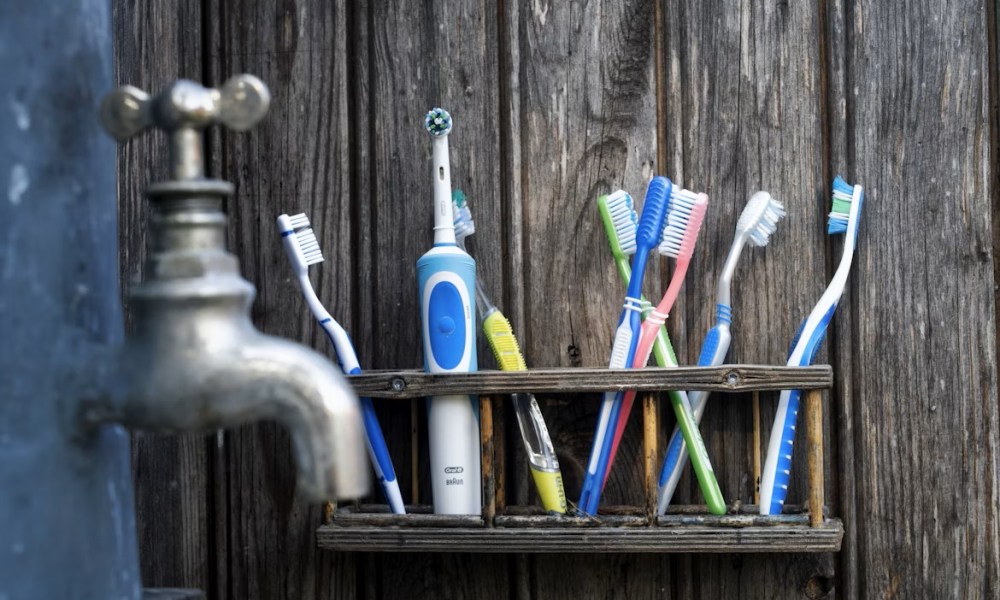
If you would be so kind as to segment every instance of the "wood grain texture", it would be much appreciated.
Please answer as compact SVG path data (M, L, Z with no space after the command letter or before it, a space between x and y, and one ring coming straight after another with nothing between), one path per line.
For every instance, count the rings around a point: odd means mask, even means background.
M866 197L851 291L854 396L859 586L861 596L972 598L995 596L1000 574L996 357L992 213L996 191L992 186L989 111L987 12L982 2L968 1L945 6L934 2L916 3L901 13L882 3L861 0L847 10L847 130L850 140L844 177L865 187Z
M236 195L227 206L230 219L230 249L240 258L243 275L257 286L258 293L252 314L255 323L263 332L301 341L332 357L329 343L312 319L292 278L274 223L279 213L305 212L310 218L327 261L311 269L314 287L329 311L350 331L355 328L352 281L359 269L352 250L359 242L352 226L350 172L347 57L347 13L343 3L281 1L276 3L228 1L210 3L206 11L212 26L207 58L212 83L218 84L234 74L246 72L259 76L271 88L272 100L270 114L248 133L218 132L210 149L216 175L236 184ZM297 495L289 437L277 424L265 423L227 432L216 449L220 460L215 492L226 501L218 503L217 564L220 597L277 599L352 597L356 594L356 556L326 553L316 549L312 533L322 520L322 506L304 503Z
M133 436L132 461L136 492L136 516L143 582L146 586L187 587L207 591L212 589L211 555L212 517L209 507L209 463L208 440L202 435L172 436L144 434ZM198 80L202 78L202 24L201 3L197 0L150 2L115 2L112 6L115 82L120 85L129 84L154 94L172 80L182 77ZM143 191L148 184L168 177L167 149L164 136L158 132L148 132L118 146L118 198L120 242L120 278L124 300L133 283L138 281L145 256L145 224L148 207ZM131 328L131 313L127 300L124 304L127 328Z
M853 322L857 317L853 310L839 310L832 328L828 355L834 368L835 388L829 395L832 423L836 436L830 459L836 481L833 487L835 495L826 500L845 524L845 535L837 567L837 591L845 597L858 597L860 593L858 578L858 530L855 515L864 508L858 504L858 479L854 476L855 454L856 449L854 426L855 383L851 369L854 352ZM825 52L827 66L821 83L825 83L825 104L827 139L827 179L832 180L833 174L842 170L847 164L848 139L847 120L847 84L846 79L847 41L846 32L848 0L829 0L826 4L826 26L820 49ZM840 304L845 307L852 307L850 286Z
M736 274L733 361L781 364L794 330L824 289L841 248L822 234L832 175L838 172L867 187L868 197L854 273L819 361L833 364L835 383L825 414L826 498L846 530L839 559L828 554L684 556L622 554L533 557L338 553L313 549L320 510L296 501L287 437L273 425L248 428L221 439L140 437L134 446L139 531L146 584L199 587L217 598L581 597L990 597L998 585L998 428L994 278L996 157L990 141L989 47L996 31L982 26L997 8L974 0L944 5L922 0L904 10L872 0L830 0L818 3L672 3L659 0L470 3L283 0L274 6L231 0L114 3L117 80L153 90L179 75L214 83L243 70L262 76L276 94L271 115L250 134L212 136L210 170L236 182L239 196L230 205L233 247L261 292L254 318L265 330L327 348L287 279L272 223L280 210L310 212L329 258L314 277L320 295L353 335L366 368L418 368L420 353L413 266L430 241L428 146L419 118L434 103L450 109L457 120L452 145L453 181L468 194L479 232L469 242L489 291L511 320L533 367L605 366L621 292L592 203L597 193L623 186L641 201L645 180L655 169L713 199L693 267L669 326L682 363L693 363L713 312L715 282L739 212L752 191L768 188L790 211L766 250L747 251ZM752 403L718 396L701 427L727 501L753 502ZM164 173L162 139L150 135L123 146L119 156L123 284L139 272L143 249L141 187ZM540 397L573 500L591 437L598 398ZM404 404L379 400L378 407L404 489L410 490L410 458L425 469L426 438L410 452L411 427L426 427L421 400L413 423ZM626 434L609 501L641 507L641 430L633 424ZM508 467L496 486L499 505L536 501L517 442L504 453ZM798 454L790 501L805 500L805 454ZM761 393L765 444L778 394ZM512 415L495 411L494 428L518 442ZM680 502L701 500L689 476L677 491ZM674 420L661 409L664 434Z
M733 282L733 339L727 360L781 364L786 360L789 341L822 293L829 278L824 218L829 209L829 185L824 167L825 149L823 114L821 40L823 33L820 3L738 3L709 1L698 3L665 3L667 109L665 114L668 150L665 172L687 188L708 193L710 205L682 296L668 323L682 365L696 362L701 342L714 321L716 282L732 242L736 222L751 194L765 189L786 206L788 213L765 249L745 248ZM752 557L740 562L755 567L734 572L731 558L708 556L675 561L676 592L680 597L713 598L734 596L736 589L749 596L797 597L810 580L822 581L825 588L834 574L833 558L811 559ZM726 501L752 503L754 495L752 401L721 404L713 397L700 426ZM796 447L789 502L799 503L805 498L807 486L804 439ZM765 449L774 417L778 394L761 393L760 411ZM699 501L700 493L689 469L677 489L679 501ZM764 573L781 572L785 580L779 586ZM824 349L817 360L824 363Z
M823 524L825 504L824 486L823 419L822 393L814 390L805 394L803 416L806 423L806 448L809 483L808 490L808 502L810 514L810 524L815 527Z

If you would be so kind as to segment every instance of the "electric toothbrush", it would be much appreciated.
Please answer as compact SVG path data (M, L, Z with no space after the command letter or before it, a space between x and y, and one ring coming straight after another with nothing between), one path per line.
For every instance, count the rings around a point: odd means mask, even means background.
M453 122L446 110L435 108L426 115L425 126L433 140L434 247L417 261L425 371L433 373L472 372L477 370L475 314L475 291L476 265L471 256L458 247L454 231L448 141ZM428 419L432 487L434 512L438 514L481 514L480 435L478 397L465 395L430 397Z

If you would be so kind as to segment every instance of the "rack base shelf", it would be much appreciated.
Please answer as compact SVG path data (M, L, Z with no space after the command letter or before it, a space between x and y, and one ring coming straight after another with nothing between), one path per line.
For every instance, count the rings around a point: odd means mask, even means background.
M536 527L446 527L354 526L324 525L317 532L318 546L326 550L372 552L458 552L491 553L761 553L836 552L840 550L843 534L842 522L838 519L826 519L820 527L785 523L739 527L705 525L677 527L662 526L650 527L611 526L607 527L553 527L541 529Z
M806 512L769 517L752 514L752 507L744 507L736 513L719 516L692 513L670 514L650 522L646 517L636 514L603 515L596 519L535 514L497 514L491 527L479 516L451 516L428 514L419 507L416 514L396 515L385 513L357 512L351 508L337 511L330 522L317 530L318 547L338 551L387 552L554 553L727 553L838 552L842 546L843 526L839 519L826 517L820 526L810 526L810 515Z

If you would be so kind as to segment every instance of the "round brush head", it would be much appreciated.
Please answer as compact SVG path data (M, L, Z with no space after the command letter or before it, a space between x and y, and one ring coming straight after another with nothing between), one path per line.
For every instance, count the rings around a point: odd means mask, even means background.
M449 113L445 110L441 108L434 108L428 112L425 118L425 126L427 130L432 136L439 137L448 135L452 128L452 119Z
M759 247L767 245L770 236L776 229L777 224L786 214L783 205L772 197L768 192L760 191L752 196L743 210L737 223L737 231L749 234L749 241L752 246Z

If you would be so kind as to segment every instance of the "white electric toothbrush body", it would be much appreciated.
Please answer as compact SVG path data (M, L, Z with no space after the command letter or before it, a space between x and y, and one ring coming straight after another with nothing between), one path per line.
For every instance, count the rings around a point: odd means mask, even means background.
M417 261L425 371L434 373L477 371L475 313L475 261L457 246L454 231L452 207L449 156L447 136L451 129L451 119L446 111L436 108L428 113L424 124L433 137L434 199L434 247ZM464 395L430 397L428 419L432 488L434 509L436 514L479 514L481 510L480 432L478 397Z

